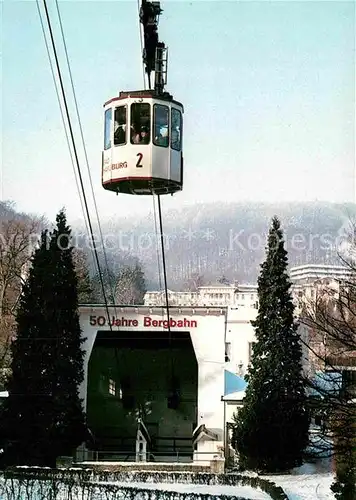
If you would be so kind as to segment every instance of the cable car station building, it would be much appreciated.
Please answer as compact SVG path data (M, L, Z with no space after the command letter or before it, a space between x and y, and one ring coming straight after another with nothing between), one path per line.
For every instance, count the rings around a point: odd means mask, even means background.
M194 307L170 308L170 330L163 307L131 306L109 306L110 322L104 306L80 306L80 320L84 341L85 359L85 377L79 393L83 400L92 440L82 460L119 461L192 462L203 465L209 464L222 448L225 440L226 406L224 395L234 392L239 384L245 385L242 378L229 371L231 354L227 357L226 347L229 334L227 323L228 308L212 307ZM236 401L232 400L233 408L236 409Z

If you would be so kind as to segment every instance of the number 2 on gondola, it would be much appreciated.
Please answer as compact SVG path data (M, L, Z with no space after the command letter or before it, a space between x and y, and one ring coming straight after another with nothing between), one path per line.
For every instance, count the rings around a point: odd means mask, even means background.
M142 153L138 153L137 155L138 159L136 165L137 168L141 168L144 166L141 163L143 156L143 154Z

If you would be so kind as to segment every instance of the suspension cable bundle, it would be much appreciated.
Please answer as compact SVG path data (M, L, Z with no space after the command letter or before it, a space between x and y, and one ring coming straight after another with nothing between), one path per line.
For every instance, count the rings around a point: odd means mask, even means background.
M63 82L62 73L60 66L50 17L46 0L43 0L43 4L55 62L65 113L63 112L49 48L47 40L39 2L39 0L36 0L37 7L51 70L64 128L75 177L79 197L83 213L86 228L91 240L94 259L97 269L108 321L111 331L112 328L107 298L102 271L100 263L92 225L86 193L78 155L76 142L74 136L71 118L69 111L66 93ZM103 244L103 236L90 173L89 165L81 123L70 66L60 14L57 0L55 0L61 31L72 88L80 131L87 164L87 168L92 189L92 194L94 201L101 242L103 249L106 269L108 280L110 277L105 246ZM68 136L67 127L69 131L70 141ZM109 286L112 288L110 281Z
M160 63L162 50L165 48L164 43L158 41L157 24L159 15L162 11L159 5L143 0L141 7L138 0L138 11L140 21L145 27L144 36L142 36L142 32L140 28L140 41L141 45L143 72L143 78L144 88L146 91L146 85L145 72L147 75L149 90L153 90L152 88L150 75L152 71L157 70ZM163 224L162 218L161 199L158 193L157 199L159 226L159 234L161 242L162 265L164 286L165 302L165 306L167 318L167 326L169 342L169 350L170 356L172 385L175 386L175 378L172 345L172 338L170 316L170 310L167 279L166 261L165 254ZM155 76L155 86L154 90L160 95L163 91L164 85L161 72L157 71L158 76ZM153 192L153 205L155 225L156 240L158 236L157 231L155 197ZM161 274L159 262L158 267L160 290L162 289L161 282ZM175 387L173 387L173 392L175 391Z

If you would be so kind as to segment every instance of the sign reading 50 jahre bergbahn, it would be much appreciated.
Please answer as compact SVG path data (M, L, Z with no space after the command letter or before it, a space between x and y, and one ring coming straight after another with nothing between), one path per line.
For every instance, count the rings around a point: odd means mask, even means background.
M100 315L102 316L91 315L89 318L89 322L91 326L106 326L127 327L150 328L154 327L168 329L168 320L161 320L153 319L149 316L145 316L138 319L134 319L122 317L118 318L112 315L109 322L107 317ZM197 320L192 320L185 318L178 319L170 318L169 324L170 328L185 328L197 328Z

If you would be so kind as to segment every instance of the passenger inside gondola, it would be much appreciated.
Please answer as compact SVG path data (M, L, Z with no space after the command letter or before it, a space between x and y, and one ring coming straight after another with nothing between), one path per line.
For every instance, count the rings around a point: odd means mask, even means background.
M149 132L147 127L143 126L142 128L141 126L140 136L140 138L139 142L144 144L148 144L149 142Z
M126 106L120 106L115 109L114 118L114 145L121 145L126 143Z
M133 103L131 106L131 144L149 144L150 140L150 104L146 103Z

